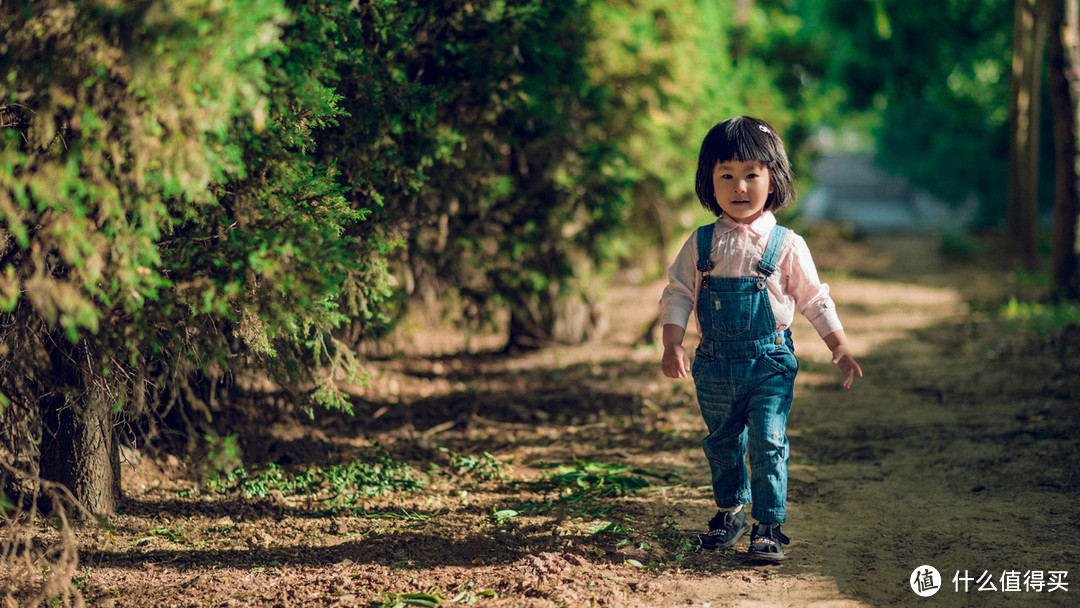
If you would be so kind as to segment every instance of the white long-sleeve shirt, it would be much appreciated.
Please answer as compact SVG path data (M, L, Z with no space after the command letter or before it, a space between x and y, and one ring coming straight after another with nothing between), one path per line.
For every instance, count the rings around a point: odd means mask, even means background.
M766 289L779 332L791 326L796 307L802 312L822 338L842 328L827 284L820 281L808 247L802 237L789 230L778 257L777 270L766 280ZM716 277L761 277L757 266L763 256L771 230L777 223L772 212L767 212L750 224L740 224L724 217L717 220L711 249L711 257L715 265L710 275ZM669 282L660 300L662 324L676 324L685 329L694 310L702 276L697 269L697 236L695 230L683 246L669 270Z

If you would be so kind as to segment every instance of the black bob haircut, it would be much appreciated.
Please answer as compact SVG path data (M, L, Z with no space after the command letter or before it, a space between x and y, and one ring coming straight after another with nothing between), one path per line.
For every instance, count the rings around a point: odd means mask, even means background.
M713 183L713 171L718 163L729 160L762 162L767 165L773 188L764 209L775 212L796 199L790 162L783 143L772 127L762 120L746 116L739 116L720 122L709 131L701 145L696 176L696 193L703 207L719 217L722 211L716 200Z

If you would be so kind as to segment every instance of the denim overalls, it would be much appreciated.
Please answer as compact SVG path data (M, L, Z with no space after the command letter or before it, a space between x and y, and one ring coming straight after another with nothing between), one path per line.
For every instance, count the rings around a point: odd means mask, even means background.
M720 278L708 276L714 265L710 255L715 223L699 228L697 235L698 269L703 274L696 310L703 334L691 369L701 411L709 432L702 445L710 466L716 506L728 508L752 502L751 516L761 523L785 523L789 451L785 430L798 366L789 329L779 333L765 287L766 278L773 273L787 230L780 226L773 227L763 258L758 266L761 277ZM748 446L752 481L748 477L745 461Z

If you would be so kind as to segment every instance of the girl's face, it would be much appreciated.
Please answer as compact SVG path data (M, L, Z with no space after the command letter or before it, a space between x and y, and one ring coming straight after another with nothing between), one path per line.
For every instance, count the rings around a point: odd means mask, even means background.
M713 186L716 199L722 211L734 221L743 224L751 223L763 214L770 194L774 191L767 164L757 161L746 161L730 160L718 162L713 171Z

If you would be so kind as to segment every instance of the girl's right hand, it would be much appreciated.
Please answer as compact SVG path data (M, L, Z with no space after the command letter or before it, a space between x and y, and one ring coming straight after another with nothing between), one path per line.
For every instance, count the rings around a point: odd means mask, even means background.
M837 365L845 377L841 385L844 389L850 389L856 376L860 378L864 376L860 367L851 354L846 345L842 344L832 350L833 359L833 363Z
M662 362L662 366L663 374L667 377L677 379L684 379L689 377L691 368L690 361L688 354L684 347L680 344L665 347Z

